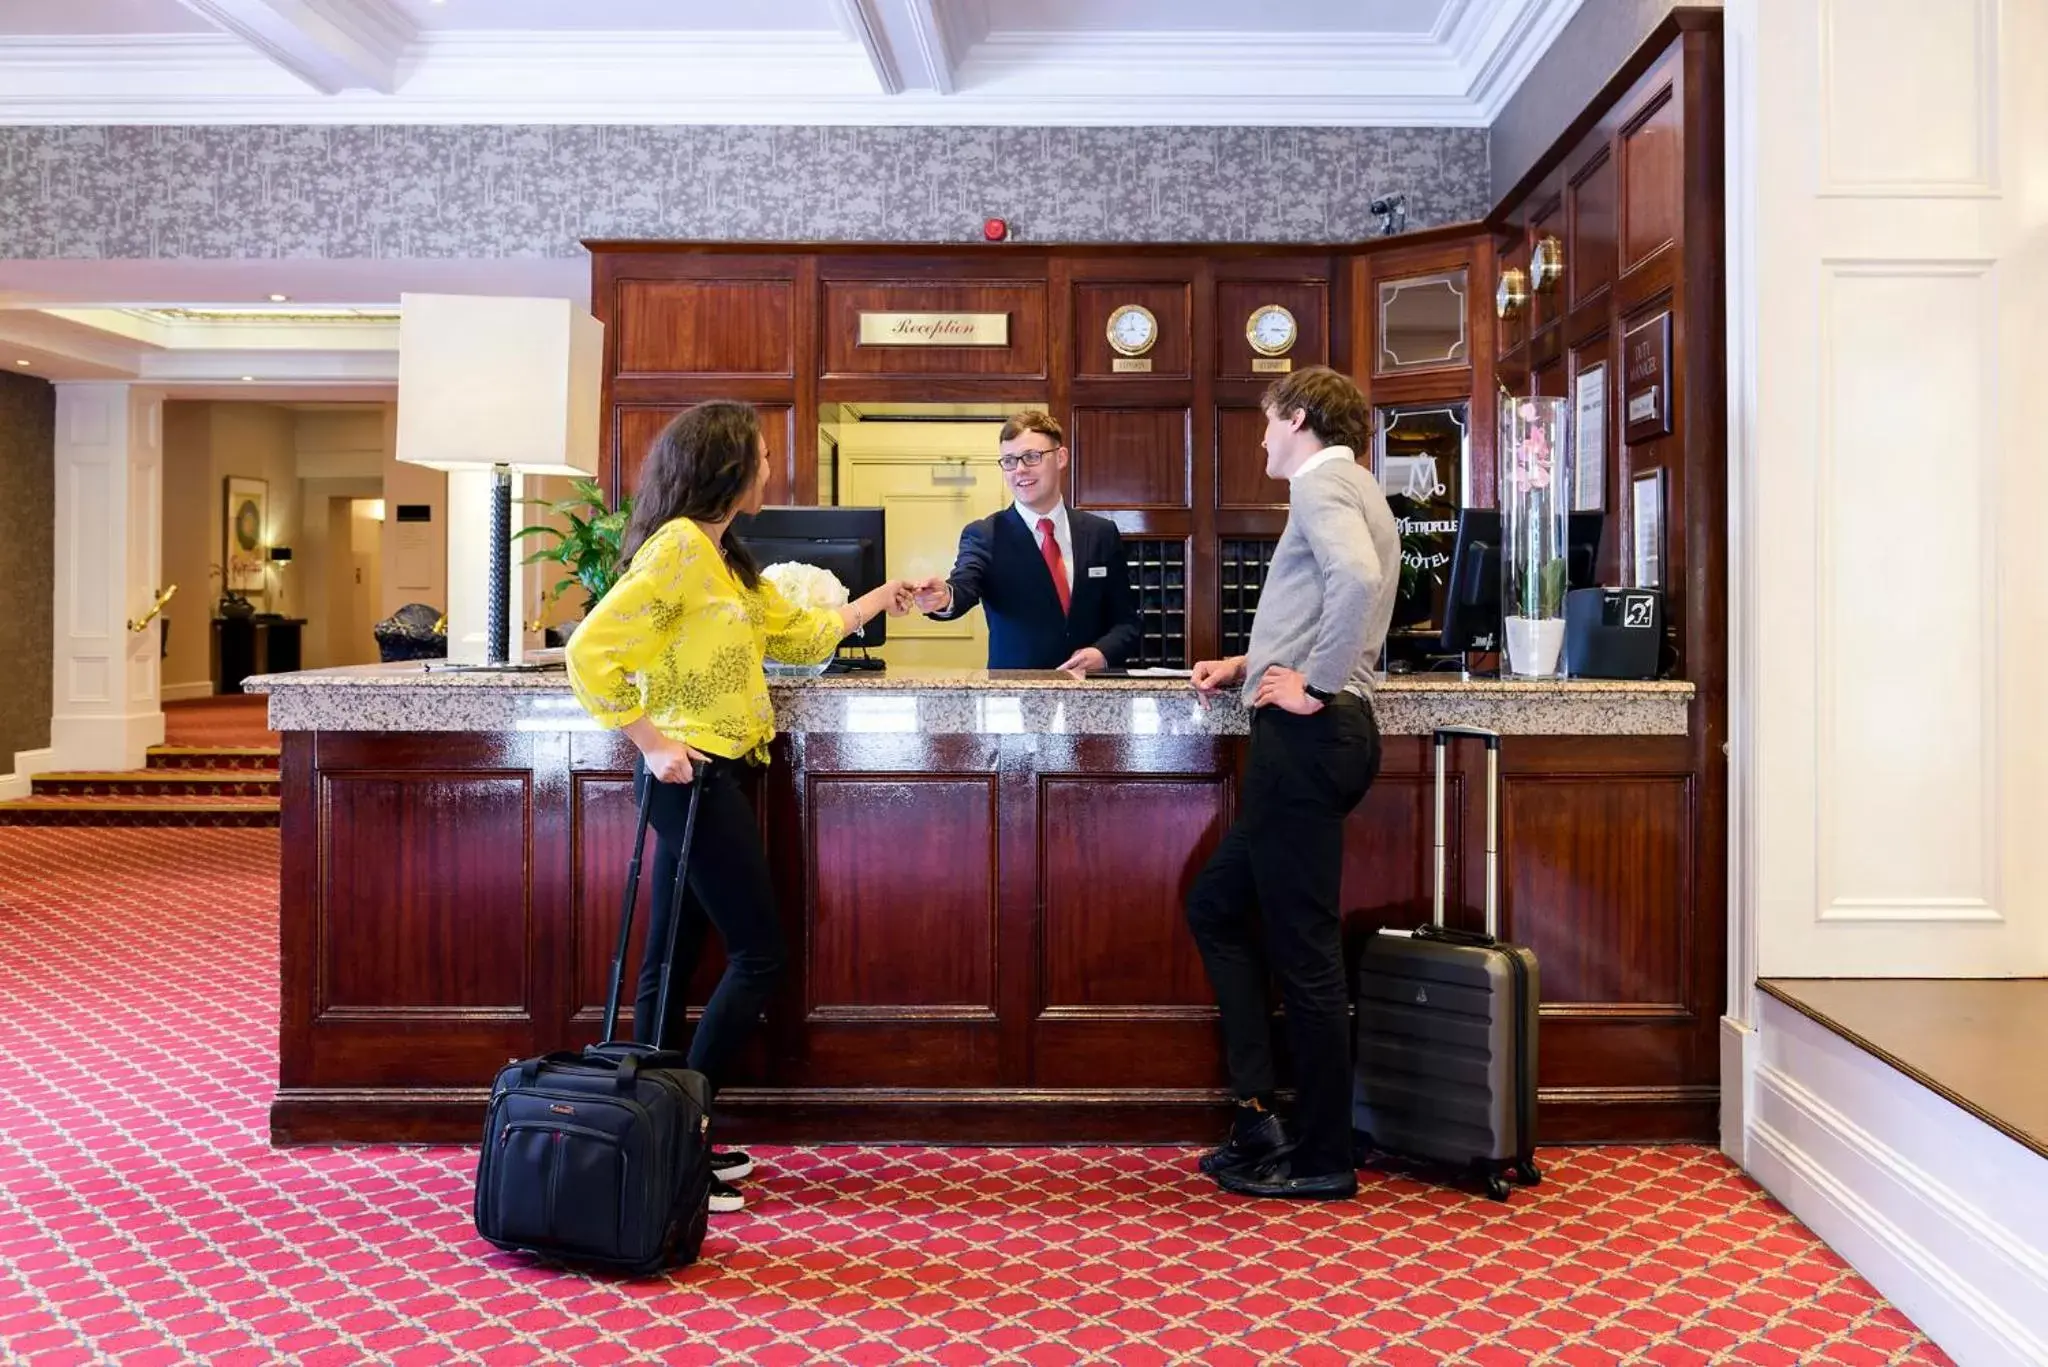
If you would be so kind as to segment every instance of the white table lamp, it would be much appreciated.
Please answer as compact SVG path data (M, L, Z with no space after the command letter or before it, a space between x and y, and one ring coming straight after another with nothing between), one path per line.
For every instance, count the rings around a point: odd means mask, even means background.
M448 472L448 633L450 661L462 658L457 643L474 640L482 616L483 664L502 665L512 660L513 565L511 514L515 475L595 476L598 466L603 325L565 299L403 293L401 303L396 460ZM480 546L476 535L488 526L488 539Z

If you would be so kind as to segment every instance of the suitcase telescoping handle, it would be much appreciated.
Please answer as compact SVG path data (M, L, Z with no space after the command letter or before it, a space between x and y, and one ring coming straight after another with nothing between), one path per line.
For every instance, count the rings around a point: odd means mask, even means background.
M1498 762L1501 733L1481 727L1455 725L1436 728L1433 734L1435 787L1433 924L1441 929L1445 922L1447 813L1446 754L1452 738L1467 737L1480 739L1486 747L1486 821L1484 914L1486 935L1497 938L1499 934L1498 887Z
M603 1043L615 1042L625 963L633 921L652 804L658 781L648 772L639 797L636 831L611 971L601 1036ZM656 1047L663 1045L675 947L686 889L688 863L701 796L701 774L689 784L685 824L668 927L668 941L661 960L661 979L656 1011Z

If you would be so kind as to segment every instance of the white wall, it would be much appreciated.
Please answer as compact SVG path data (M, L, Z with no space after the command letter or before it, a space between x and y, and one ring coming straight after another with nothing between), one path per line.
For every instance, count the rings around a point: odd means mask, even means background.
M410 602L423 602L446 611L448 604L447 571L447 476L441 472L396 461L396 405L387 407L383 421L383 475L386 510L380 619ZM410 532L396 520L399 503L430 505L434 521Z
M2048 500L2048 388L2034 372L2048 309L2048 88L2034 68L2048 47L2048 0L1728 0L1727 11L1732 739L1730 1017L1723 1035L1723 1146L1964 1364L2048 1361L2048 1228L2008 1213L1997 1192L2034 1190L2048 1173L2041 1160L1897 1073L1780 1009L1759 1010L1756 977L2048 976L2047 717L2033 700L2048 659L2048 569L2038 528Z

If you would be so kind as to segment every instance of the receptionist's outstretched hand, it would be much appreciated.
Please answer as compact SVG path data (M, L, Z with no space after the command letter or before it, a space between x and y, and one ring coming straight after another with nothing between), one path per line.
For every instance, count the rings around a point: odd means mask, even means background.
M918 611L925 613L944 611L951 603L951 590L946 580L936 577L910 582L914 604Z

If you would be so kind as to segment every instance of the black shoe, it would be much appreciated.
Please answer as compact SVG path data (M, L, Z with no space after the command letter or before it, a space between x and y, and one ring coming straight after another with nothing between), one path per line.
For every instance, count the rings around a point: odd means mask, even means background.
M1198 1161L1198 1167L1204 1174L1217 1175L1228 1170L1245 1167L1284 1154L1290 1145L1278 1115L1270 1111L1260 1111L1256 1121L1249 1125L1241 1123L1234 1124L1229 1140L1222 1146L1204 1153Z
M745 1202L744 1194L714 1174L710 1182L708 1207L711 1212L720 1214L737 1212L743 1209Z
M710 1159L710 1166L715 1176L729 1183L750 1176L755 1166L749 1154L742 1151L720 1151L714 1150Z
M1347 1169L1339 1172L1304 1176L1293 1175L1291 1154L1283 1153L1248 1166L1228 1169L1217 1173L1217 1181L1224 1190L1243 1195L1275 1198L1328 1200L1354 1198L1359 1188L1355 1171Z

